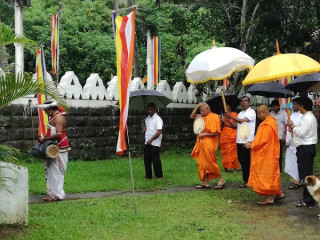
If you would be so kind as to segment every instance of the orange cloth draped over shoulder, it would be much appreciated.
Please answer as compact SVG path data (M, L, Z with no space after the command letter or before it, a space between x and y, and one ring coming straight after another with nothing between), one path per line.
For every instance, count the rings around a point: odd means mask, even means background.
M218 148L219 144L219 135L215 136L206 136L201 138L197 137L197 141L191 154L192 157L196 160L198 168L199 177L202 182L206 174L207 174L209 180L215 179L221 175L219 167L217 163L216 152ZM219 133L220 135L221 129L220 124L220 119L217 114L211 113L204 117L205 125L204 133Z
M238 160L237 151L236 134L237 130L233 128L229 127L227 127L231 125L225 119L224 122L224 126L221 132L220 139L220 144L222 160L223 167L229 169L237 169L239 168L239 164ZM238 118L238 114L234 112L230 112L231 116ZM231 118L231 122L235 123L236 122L232 119Z
M248 186L254 188L252 189L260 195L277 195L281 193L280 184L280 174L279 163L280 149L278 133L276 121L273 117L267 116L265 120L262 122L258 128L257 133L251 145L251 160L250 173L249 177Z

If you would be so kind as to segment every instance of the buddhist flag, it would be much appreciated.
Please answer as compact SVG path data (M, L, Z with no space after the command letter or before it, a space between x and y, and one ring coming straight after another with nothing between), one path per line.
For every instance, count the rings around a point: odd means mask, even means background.
M161 51L161 45L160 36L159 38L158 36L153 38L153 53L154 67L153 72L154 86L155 86L159 83L160 79L160 75Z
M58 14L53 14L55 15L51 15L51 43L52 61L52 74L56 74L58 72L59 62L59 18Z
M37 80L40 82L44 83L45 81L45 76L46 72L44 55L44 51L42 47L38 49L36 53L36 72ZM38 130L38 134L39 136L43 136L46 135L47 129L48 117L43 110L43 109L38 108L39 123ZM46 95L38 94L37 95L38 104L42 104L46 99Z
M128 15L124 16L117 16L114 23L115 29L116 56L117 70L118 88L119 100L120 116L119 133L117 145L117 153L121 155L129 148L127 138L127 123L129 102L130 88L130 83L132 74L132 70L134 50L135 28L135 10L132 10Z

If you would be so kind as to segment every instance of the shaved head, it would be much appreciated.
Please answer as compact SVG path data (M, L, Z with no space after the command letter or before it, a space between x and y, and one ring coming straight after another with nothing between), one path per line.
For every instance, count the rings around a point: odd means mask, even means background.
M209 105L207 103L203 103L201 107L208 108L210 109Z
M202 103L200 109L200 113L204 116L209 115L207 114L211 113L211 110L208 104L206 103Z
M262 105L258 107L257 111L262 111L268 114L269 114L269 110L267 106L263 105Z
M257 112L258 118L262 121L264 121L266 117L270 115L270 113L268 107L264 105L260 105L262 106L258 107Z

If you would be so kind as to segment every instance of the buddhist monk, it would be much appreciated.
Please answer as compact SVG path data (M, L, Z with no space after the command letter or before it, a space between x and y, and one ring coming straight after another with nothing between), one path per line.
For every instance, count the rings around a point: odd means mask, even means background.
M220 138L220 145L222 161L223 166L226 172L229 170L233 169L235 174L236 173L239 166L237 151L236 135L237 131L237 124L234 119L225 116L221 120L222 130ZM233 117L237 118L238 114L232 111L231 105L227 105L227 110Z
M280 188L280 172L279 163L280 149L277 125L276 120L270 114L268 109L264 104L257 109L257 114L260 120L262 121L258 128L255 138L252 142L247 142L245 145L248 149L251 148L251 162L248 186L253 188L253 190L264 197L257 205L269 205L280 199L285 198Z
M198 168L199 178L203 183L196 186L197 189L203 189L210 188L209 181L218 178L218 182L214 189L224 189L225 181L222 177L217 163L216 152L218 148L219 144L220 126L220 119L217 114L211 112L209 105L205 103L200 103L195 107L190 116L191 119L195 119L198 117L203 117L205 124L205 128L203 132L197 135L197 141L191 154L192 157L196 160ZM200 110L200 114L196 114L198 110Z

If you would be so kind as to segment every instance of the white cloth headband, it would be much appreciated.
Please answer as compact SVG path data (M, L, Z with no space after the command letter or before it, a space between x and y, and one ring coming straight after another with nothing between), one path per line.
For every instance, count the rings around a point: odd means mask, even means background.
M58 107L58 103L54 101L50 103L46 103L40 104L37 106L38 108L46 110L47 109L54 107Z

